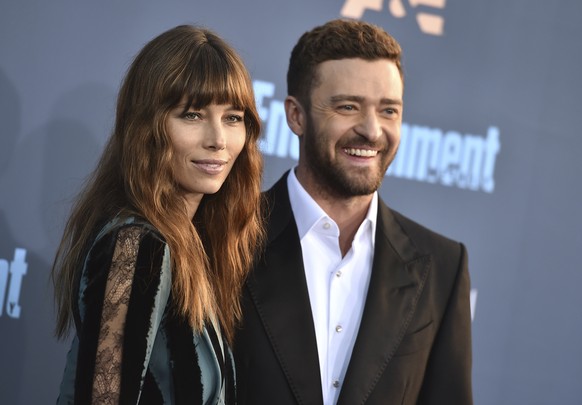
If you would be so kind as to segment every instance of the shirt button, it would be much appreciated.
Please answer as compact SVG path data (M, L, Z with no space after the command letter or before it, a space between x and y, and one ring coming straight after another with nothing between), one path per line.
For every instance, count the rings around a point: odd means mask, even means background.
M334 380L332 384L334 388L339 388L340 384L341 383L337 380Z
M337 276L335 277L339 277L338 278L342 276L342 272L341 271L337 271L335 275Z
M338 333L342 332L343 329L341 325L338 325L335 327L335 331Z
M331 226L330 224L326 222L326 223L323 224L323 228L326 230L328 230Z

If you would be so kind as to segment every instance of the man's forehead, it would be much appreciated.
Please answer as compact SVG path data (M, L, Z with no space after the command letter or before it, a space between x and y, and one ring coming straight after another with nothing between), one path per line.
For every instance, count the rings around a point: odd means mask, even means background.
M395 63L388 59L382 59L371 61L360 59L342 59L322 62L318 65L311 89L311 94L317 93L321 95L325 94L325 98L344 99L352 98L355 102L358 97L364 99L374 98L378 101L387 102L401 101L403 93L403 83Z

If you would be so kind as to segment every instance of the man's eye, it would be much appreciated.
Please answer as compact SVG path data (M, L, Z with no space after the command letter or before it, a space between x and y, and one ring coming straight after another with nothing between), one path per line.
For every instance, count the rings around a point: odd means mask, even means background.
M384 111L389 115L396 115L398 114L398 110L394 108L388 108Z
M355 107L352 105L344 105L340 106L340 109L347 111L351 111L355 110Z

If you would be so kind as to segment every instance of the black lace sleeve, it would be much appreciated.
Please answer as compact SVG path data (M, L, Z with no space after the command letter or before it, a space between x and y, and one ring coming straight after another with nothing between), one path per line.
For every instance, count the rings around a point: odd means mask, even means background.
M95 368L92 391L93 404L117 404L119 400L121 375L121 366L123 351L124 328L135 270L140 238L143 230L137 227L127 227L119 231L107 280L103 303L101 319L95 363Z
M88 255L81 279L79 294L79 305L82 323L77 329L79 345L75 368L74 391L74 403L87 404L136 404L140 396L150 359L154 342L167 307L171 288L171 276L169 253L167 246L160 236L148 225L130 223L112 227L96 240Z

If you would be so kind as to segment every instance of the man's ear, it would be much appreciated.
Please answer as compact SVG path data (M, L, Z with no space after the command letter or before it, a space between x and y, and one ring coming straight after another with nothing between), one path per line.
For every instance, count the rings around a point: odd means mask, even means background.
M295 97L291 96L287 96L284 103L285 111L286 115L287 123L289 127L296 135L300 137L304 134L306 122L306 113L301 104Z

